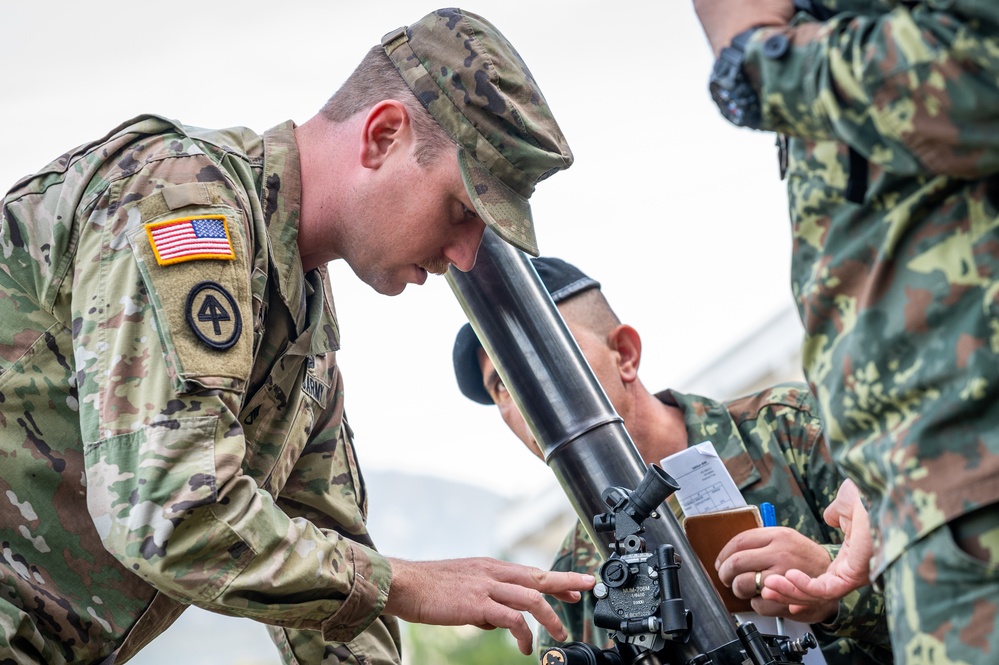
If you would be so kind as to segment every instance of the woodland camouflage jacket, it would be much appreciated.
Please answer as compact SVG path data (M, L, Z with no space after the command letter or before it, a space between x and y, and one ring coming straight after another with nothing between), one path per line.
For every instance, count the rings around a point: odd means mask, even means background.
M820 0L835 15L822 22L800 13L790 28L758 30L748 47L745 71L758 90L763 109L762 127L788 136L787 175L793 242L792 285L807 336L803 352L806 375L818 399L832 454L867 497L878 539L872 573L879 575L909 544L954 518L999 499L999 246L996 242L999 205L999 3L989 0Z

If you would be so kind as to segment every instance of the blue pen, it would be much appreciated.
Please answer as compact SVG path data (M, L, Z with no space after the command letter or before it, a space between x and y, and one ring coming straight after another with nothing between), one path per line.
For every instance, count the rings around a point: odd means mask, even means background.
M761 519L764 527L772 527L777 526L775 508L770 502L763 502L760 506ZM778 635L785 635L784 619L778 616L776 620L777 628Z
M768 502L764 502L760 505L760 509L762 521L764 527L770 527L777 526L775 510L774 505Z

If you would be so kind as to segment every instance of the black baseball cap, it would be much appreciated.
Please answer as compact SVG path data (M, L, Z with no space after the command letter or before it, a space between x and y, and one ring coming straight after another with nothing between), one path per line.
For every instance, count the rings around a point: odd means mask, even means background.
M483 405L492 405L493 401L483 385L478 353L481 345L470 324L466 323L457 334L453 350L453 362L456 379L461 392L470 399ZM551 257L541 257L530 259L548 292L556 304L589 290L600 288L600 283L592 279L576 267L560 259Z

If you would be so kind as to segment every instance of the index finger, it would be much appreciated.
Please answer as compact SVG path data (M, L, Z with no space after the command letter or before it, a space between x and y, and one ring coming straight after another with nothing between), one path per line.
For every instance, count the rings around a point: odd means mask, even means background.
M518 566L506 569L503 573L496 576L498 580L536 590L549 595L561 596L573 591L581 592L589 590L594 587L596 580L593 575L574 572L558 571L547 571L533 567Z

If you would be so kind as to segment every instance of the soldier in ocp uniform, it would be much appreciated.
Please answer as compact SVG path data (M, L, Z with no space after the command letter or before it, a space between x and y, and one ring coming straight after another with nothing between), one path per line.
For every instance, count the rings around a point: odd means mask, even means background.
M622 323L602 293L599 283L569 263L549 256L531 260L587 361L646 463L654 463L691 445L710 440L748 504L774 503L780 528L750 530L733 539L722 552L718 578L763 615L793 618L810 623L828 665L860 665L892 662L882 595L868 586L809 609L807 614L790 616L786 604L765 601L758 595L766 578L796 567L821 573L840 549L841 533L823 523L823 513L833 501L844 478L830 458L816 404L804 383L786 383L725 403L672 390L651 394L638 376L643 344L637 330ZM544 456L470 325L461 327L454 343L453 362L458 385L465 396L478 403L497 405L507 425L537 457ZM587 593L582 602L567 604L551 600L571 638L603 648L613 646L607 631L592 622L596 597ZM597 574L602 558L580 523L576 524L557 556L552 568ZM562 643L543 630L539 635L540 650Z
M770 0L751 4L736 0L693 0L716 59L709 88L723 115L734 124L781 134L781 171L787 180L793 239L792 284L805 332L804 371L820 404L834 458L860 489L868 505L875 539L869 575L884 585L896 662L910 663L995 662L999 648L999 268L999 3L974 0ZM773 592L788 596L801 590L783 584Z
M334 359L340 338L325 263L343 258L365 283L392 295L450 266L470 269L486 225L524 251L537 253L528 200L538 180L571 165L572 155L533 77L508 41L485 18L448 8L386 35L318 115L299 127L289 121L258 135L244 128L205 131L152 115L135 118L18 182L3 199L0 254L0 663L124 663L190 605L267 623L287 663L399 663L398 617L411 622L508 627L528 654L532 637L521 611L530 611L548 630L563 631L542 592L571 600L594 581L581 575L544 572L489 559L416 563L387 558L376 552L364 526L367 500L344 413L344 384Z

